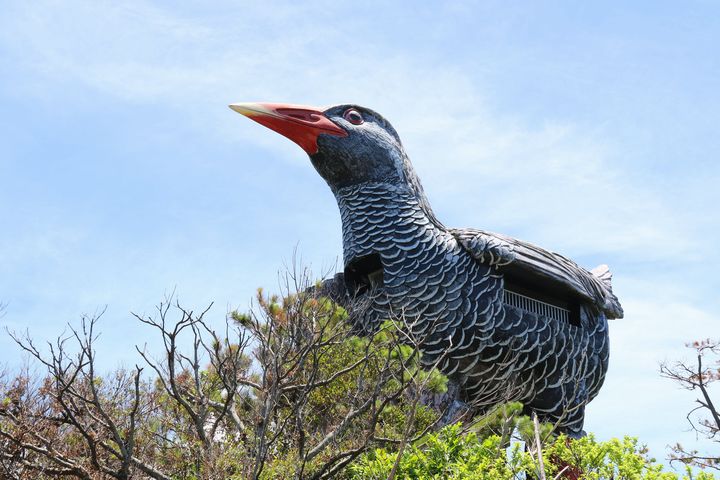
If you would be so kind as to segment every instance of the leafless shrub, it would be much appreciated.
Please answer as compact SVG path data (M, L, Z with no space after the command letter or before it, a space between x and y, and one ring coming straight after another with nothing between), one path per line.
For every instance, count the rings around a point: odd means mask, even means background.
M695 352L695 363L688 363L680 361L661 364L660 369L661 375L674 381L684 389L700 393L695 401L696 406L689 411L686 417L692 429L701 437L720 443L720 415L710 395L712 384L720 380L720 341L707 339L686 344ZM693 449L687 449L678 442L672 447L671 462L677 461L702 468L711 468L720 470L720 457L716 455L705 455Z
M0 474L4 478L54 478L61 476L86 479L139 477L161 479L195 476L201 478L258 478L281 474L295 478L326 478L334 475L360 455L377 445L394 444L400 449L434 427L442 415L424 408L422 398L439 376L419 366L421 338L413 335L400 314L365 336L357 338L343 308L312 293L308 273L288 272L281 296L267 296L260 290L250 314L232 313L226 317L219 334L206 318L211 307L199 312L185 309L172 297L165 299L152 316L133 315L160 339L161 353L155 356L146 348L136 348L143 365L102 376L97 373L96 349L97 327L102 314L82 318L79 326L41 348L29 333L10 335L43 372L39 377L28 370L0 376Z

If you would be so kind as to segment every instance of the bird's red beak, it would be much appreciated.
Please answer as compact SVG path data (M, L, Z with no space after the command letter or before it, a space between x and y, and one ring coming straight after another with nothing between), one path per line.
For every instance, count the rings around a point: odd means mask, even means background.
M279 133L296 143L310 155L317 153L318 149L317 140L320 134L328 134L342 137L347 136L347 132L328 119L323 112L314 107L295 105L268 103L238 103L229 105L230 108Z

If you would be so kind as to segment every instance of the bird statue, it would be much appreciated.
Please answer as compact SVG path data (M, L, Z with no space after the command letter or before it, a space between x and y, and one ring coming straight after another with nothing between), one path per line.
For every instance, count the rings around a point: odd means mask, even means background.
M324 286L336 298L350 298L366 307L356 316L363 329L371 330L392 316L402 315L408 330L421 339L422 363L436 366L459 387L459 400L481 410L506 401L521 401L527 414L533 412L571 437L583 436L584 406L598 394L608 367L609 350L608 319L623 318L621 305L612 291L610 270L603 265L589 272L563 256L507 236L472 228L447 228L435 216L395 129L378 112L356 105L338 105L323 109L305 106L264 103L236 103L229 107L295 142L308 154L314 167L330 187L338 203L342 224L344 269Z

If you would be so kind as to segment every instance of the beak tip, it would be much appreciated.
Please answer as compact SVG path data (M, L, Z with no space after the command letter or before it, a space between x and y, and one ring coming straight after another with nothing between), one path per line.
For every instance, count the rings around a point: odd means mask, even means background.
M264 104L254 103L233 103L228 105L228 107L236 112L246 116L250 117L258 115L273 115Z

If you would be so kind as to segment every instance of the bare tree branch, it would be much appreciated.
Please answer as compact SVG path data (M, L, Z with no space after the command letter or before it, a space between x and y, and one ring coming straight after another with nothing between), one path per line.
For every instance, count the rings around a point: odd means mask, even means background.
M695 351L695 365L679 361L672 363L665 362L660 365L660 375L672 380L682 388L691 391L699 391L700 397L695 400L697 406L691 409L686 416L688 422L691 428L699 435L715 442L720 442L720 415L711 397L710 386L720 379L720 341L707 339L693 342L686 345ZM711 468L720 470L720 456L702 455L695 450L688 450L679 444L672 446L671 463L677 461L702 468ZM707 356L712 356L712 362L704 362ZM709 415L709 419L703 415Z

